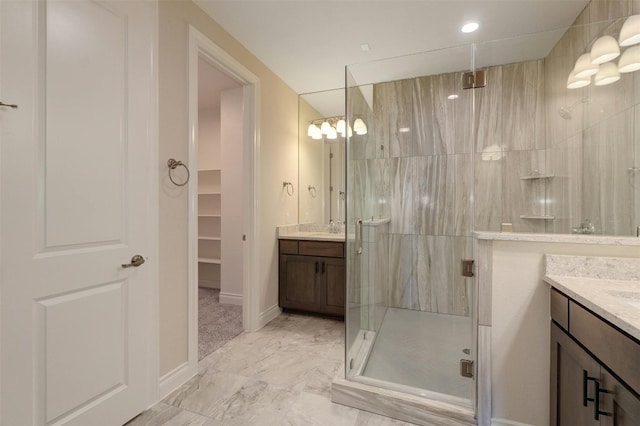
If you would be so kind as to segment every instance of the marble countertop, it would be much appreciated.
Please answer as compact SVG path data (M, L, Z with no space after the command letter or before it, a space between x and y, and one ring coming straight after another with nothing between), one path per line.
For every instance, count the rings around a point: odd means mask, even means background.
M301 224L295 224L276 227L276 233L277 239L311 240L312 241L334 241L345 242L345 229L344 225L335 225L335 227L328 224L306 223ZM332 229L339 232L331 232Z
M558 275L546 275L543 279L553 287L570 297L619 328L625 331L640 341L640 280L626 280L586 277L581 277Z
M290 239L301 240L324 241L334 241L345 242L345 234L343 233L316 232L299 231L292 232L278 233L278 239Z
M480 240L511 241L539 242L562 243L588 244L593 245L610 245L633 246L640 246L640 238L635 237L621 236L588 235L566 234L546 234L528 233L488 232L474 231L473 236Z

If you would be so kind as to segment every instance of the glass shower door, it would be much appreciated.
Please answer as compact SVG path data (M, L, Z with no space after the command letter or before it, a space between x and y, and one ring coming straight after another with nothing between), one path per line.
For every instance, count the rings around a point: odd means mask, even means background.
M346 67L346 106L348 122L354 130L347 142L347 248L346 377L350 380L471 406L475 390L473 378L461 376L461 364L473 371L474 353L474 300L473 279L461 275L461 260L472 258L474 156L473 91L462 89L463 73L472 69L472 47L466 46Z

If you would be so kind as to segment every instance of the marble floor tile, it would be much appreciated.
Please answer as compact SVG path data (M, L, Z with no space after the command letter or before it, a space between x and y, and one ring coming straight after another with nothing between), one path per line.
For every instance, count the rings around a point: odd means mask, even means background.
M292 406L291 410L284 420L283 425L300 426L325 426L329 425L336 426L351 426L355 424L359 410L341 405L333 403L327 398L312 394L302 392L298 398Z
M333 425L376 425L387 426L408 424L330 402L331 383L343 363L344 353L344 323L336 320L293 314L282 314L262 329L253 333L243 333L200 361L198 374L159 403L130 422L127 426L193 425L208 426Z
M170 405L161 402L138 416L124 426L212 426L215 424L210 418Z
M408 423L403 421L387 417L364 411L360 411L357 416L355 426L402 426L413 425L412 423Z

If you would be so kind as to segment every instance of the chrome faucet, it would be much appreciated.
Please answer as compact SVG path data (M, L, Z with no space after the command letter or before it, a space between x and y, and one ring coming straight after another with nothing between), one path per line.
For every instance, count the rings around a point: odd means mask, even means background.
M593 223L588 219L584 219L580 225L572 228L572 233L575 234L595 234L595 227Z

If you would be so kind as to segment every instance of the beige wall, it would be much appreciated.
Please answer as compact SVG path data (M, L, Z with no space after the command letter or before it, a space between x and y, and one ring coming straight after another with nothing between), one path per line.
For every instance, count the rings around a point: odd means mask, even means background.
M159 149L160 197L159 203L160 283L160 372L161 377L187 361L188 314L187 303L187 189L174 187L168 182L165 161L171 157L183 160L188 159L188 26L192 25L218 45L260 79L260 144L259 207L259 250L258 299L261 313L277 305L277 265L275 228L279 225L297 223L297 190L291 197L282 192L282 181L297 182L297 94L199 8L189 0L159 1L159 91L160 145Z

